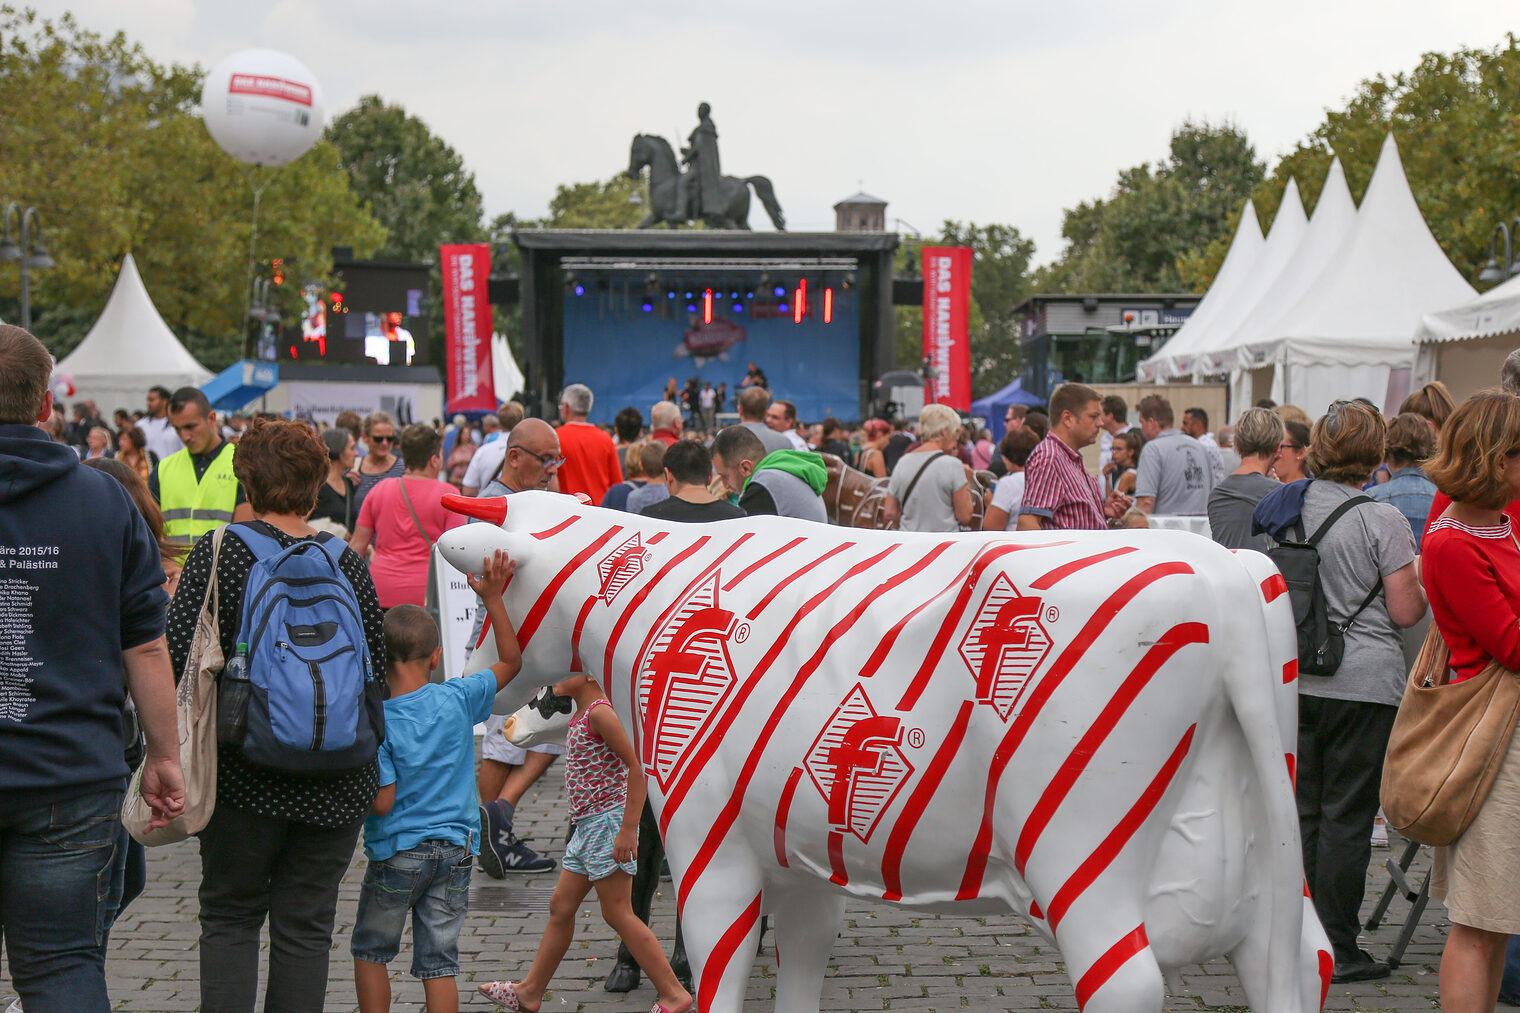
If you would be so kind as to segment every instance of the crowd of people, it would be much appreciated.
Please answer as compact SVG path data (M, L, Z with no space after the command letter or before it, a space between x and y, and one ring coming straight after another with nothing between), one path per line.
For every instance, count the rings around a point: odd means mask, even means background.
M673 380L648 414L624 407L610 428L590 424L595 394L581 383L563 389L555 420L532 418L514 401L484 416L400 427L385 412L341 414L329 425L260 414L220 418L197 389L149 391L144 411L103 420L86 400L65 420L48 387L52 359L26 331L0 325L0 543L37 553L29 578L28 683L0 663L0 866L0 924L25 1011L105 1010L104 942L114 917L144 888L144 853L115 820L131 768L158 824L173 820L185 805L174 717L174 684L199 649L202 610L211 609L222 658L240 657L270 559L322 545L352 597L357 644L384 691L384 741L363 763L319 779L253 761L232 742L217 749L216 809L200 834L201 1008L248 1012L258 991L259 930L270 930L266 1009L321 1009L341 880L362 834L368 862L351 948L362 1010L389 1008L388 971L410 913L415 935L413 966L433 1011L457 1009L458 935L475 862L490 876L560 870L546 933L527 976L481 987L504 1008L536 1008L573 935L575 911L593 888L624 944L608 986L627 991L646 973L670 1013L691 1008L683 956L667 961L640 916L634 857L653 830L637 758L595 681L577 675L555 689L579 704L567 746L514 747L489 706L521 658L500 597L514 562L499 555L475 578L477 637L489 617L501 663L469 677L436 684L440 631L426 609L433 544L465 517L444 507L445 494L497 496L552 489L603 507L686 524L774 515L825 524L826 453L885 483L885 516L906 532L963 532L980 509L984 531L1145 529L1156 516L1206 518L1211 538L1230 549L1268 552L1285 539L1316 544L1326 609L1344 636L1344 654L1332 675L1301 675L1296 787L1307 883L1334 949L1336 981L1368 980L1389 970L1358 945L1360 904L1374 840L1383 758L1420 624L1433 616L1460 679L1494 661L1520 670L1520 352L1507 362L1502 387L1456 405L1438 382L1416 391L1391 420L1366 400L1336 401L1320 418L1264 401L1213 433L1207 411L1148 394L1135 405L1078 383L1062 384L1042 408L1009 407L1000 441L944 405L927 404L915 421L804 424L753 364L736 393L734 424L718 426L727 391ZM1487 1011L1498 993L1508 934L1520 932L1520 854L1510 839L1520 794L1515 747L1471 832L1437 854L1432 894L1445 899L1453 922L1439 978L1444 1009ZM564 755L574 835L559 864L514 833L518 804L559 755ZM469 729L487 723L478 766Z

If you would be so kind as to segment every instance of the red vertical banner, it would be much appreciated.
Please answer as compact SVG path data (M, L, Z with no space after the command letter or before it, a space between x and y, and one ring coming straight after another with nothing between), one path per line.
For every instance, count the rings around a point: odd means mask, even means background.
M485 244L458 244L440 246L445 322L445 351L448 412L476 410L494 411L497 407L492 370L492 319L488 293L491 248Z
M964 413L969 411L971 402L970 361L968 342L970 285L973 249L969 247L924 247L920 250L924 282L923 335L924 357L938 374L925 382L925 403L942 403Z

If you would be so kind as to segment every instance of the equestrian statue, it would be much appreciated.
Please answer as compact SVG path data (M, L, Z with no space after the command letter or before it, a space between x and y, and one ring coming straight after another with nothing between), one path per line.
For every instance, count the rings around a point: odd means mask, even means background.
M659 136L638 134L631 144L628 177L637 178L645 167L650 168L650 211L637 228L648 228L663 222L672 228L699 221L713 228L747 230L751 187L777 230L785 230L784 216L767 177L753 176L742 179L721 174L717 142L717 132L710 115L710 106L704 102L698 108L699 123L680 154L687 168L683 172L669 143Z

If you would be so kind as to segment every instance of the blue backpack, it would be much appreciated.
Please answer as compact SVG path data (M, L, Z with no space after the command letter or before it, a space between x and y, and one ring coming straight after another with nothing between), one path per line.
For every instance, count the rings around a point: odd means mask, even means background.
M227 527L245 543L256 558L245 585L241 624L237 639L240 652L246 644L247 702L241 749L249 762L292 773L317 776L347 773L374 760L384 736L383 688L374 675L356 593L338 566L346 543L326 533L283 549L276 539L242 523Z

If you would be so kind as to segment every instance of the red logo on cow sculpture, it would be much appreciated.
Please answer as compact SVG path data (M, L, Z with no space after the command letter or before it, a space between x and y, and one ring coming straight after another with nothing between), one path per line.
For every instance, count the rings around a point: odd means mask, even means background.
M1012 715L1022 691L1049 652L1051 640L1039 620L1042 602L1040 598L1021 595L1004 573L998 573L959 647L959 653L976 680L976 699L993 707L1005 721Z
M642 573L650 552L643 546L640 534L636 532L596 564L602 583L597 597L609 606L615 597L636 577Z
M729 696L737 679L726 647L736 625L734 613L720 607L718 599L719 576L716 572L687 590L637 668L642 719L642 762L663 790L672 782L701 733Z
M876 715L861 685L857 683L832 715L809 750L804 764L807 772L828 804L828 820L833 829L849 832L866 843L890 803L914 771L900 748L904 732L898 717Z

